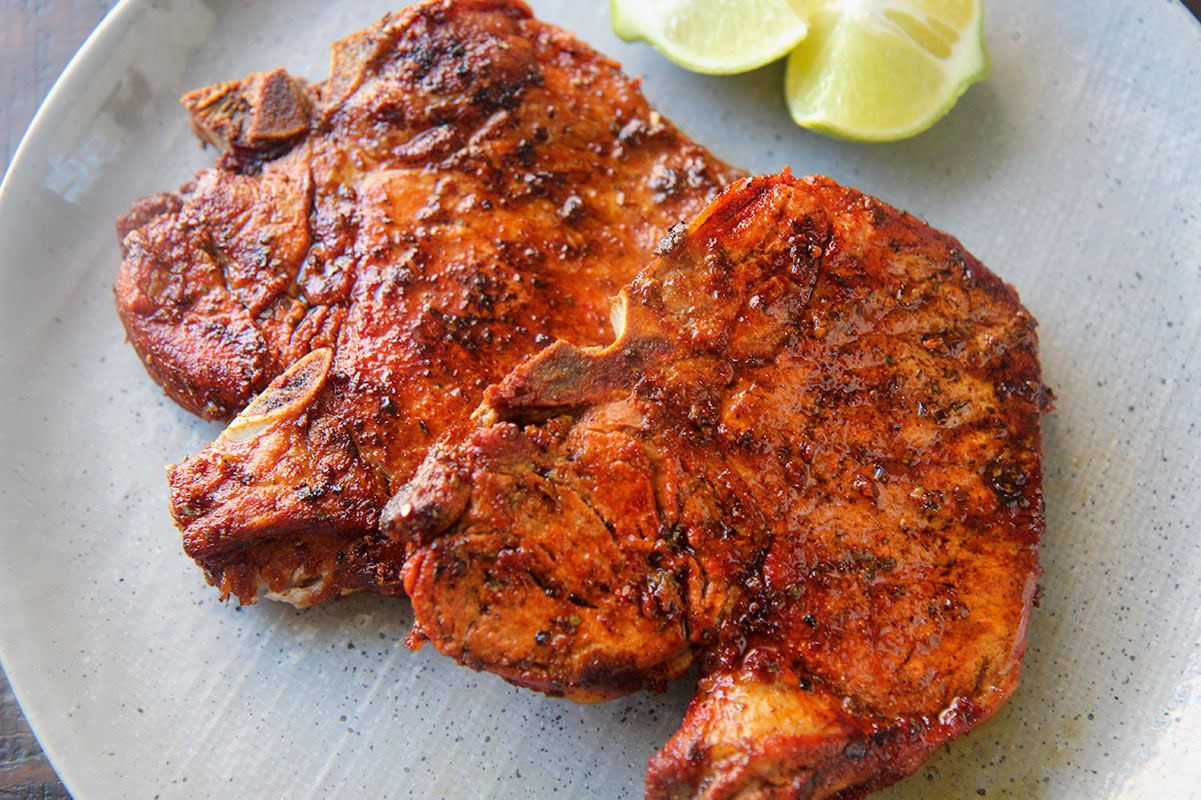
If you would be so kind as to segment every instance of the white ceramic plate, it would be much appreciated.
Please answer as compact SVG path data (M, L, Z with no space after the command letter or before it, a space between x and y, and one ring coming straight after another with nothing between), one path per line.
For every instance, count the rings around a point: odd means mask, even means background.
M124 342L109 292L120 258L112 221L139 196L178 186L212 158L195 145L176 99L184 90L278 65L314 78L325 76L328 43L379 18L384 1L126 0L89 40L43 108L13 164L0 197L2 447L0 550L0 655L23 706L63 780L78 799L126 797L638 797L647 758L676 729L691 687L586 708L550 699L456 667L429 649L413 655L401 641L412 619L406 601L361 597L304 612L268 603L242 610L220 603L182 552L167 512L163 465L200 448L218 432L165 401ZM606 3L544 1L535 10L623 62L663 112L722 157L756 171L824 172L921 215L951 233L1017 288L1041 324L1043 363L1059 407L1044 423L1048 528L1043 551L1045 593L1032 621L1023 687L994 719L938 755L887 797L1190 798L1201 783L1201 504L1201 28L1178 3L1141 0L992 0L986 20L994 73L930 132L905 143L869 146L829 141L792 127L782 103L780 64L734 79L684 74L645 46L621 43L609 30Z

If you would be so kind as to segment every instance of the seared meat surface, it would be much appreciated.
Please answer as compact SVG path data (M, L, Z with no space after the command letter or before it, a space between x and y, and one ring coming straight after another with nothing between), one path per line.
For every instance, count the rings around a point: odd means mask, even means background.
M138 204L120 223L126 256L116 287L117 304L129 337L152 375L182 406L212 419L230 419L264 388L272 399L252 407L217 442L171 471L172 506L188 552L224 592L252 603L260 590L303 606L358 589L400 592L400 547L378 535L378 513L391 491L409 478L433 441L478 406L483 390L527 356L559 338L587 345L611 341L610 299L645 263L668 226L693 216L738 174L692 143L656 112L618 67L563 31L534 20L520 0L430 0L334 45L330 78L311 85L278 70L196 91L184 98L199 136L223 149L217 163L177 195L158 196Z
M697 661L702 678L682 728L652 761L646 789L649 798L856 798L912 772L934 749L990 716L1016 687L1038 570L1037 549L1042 527L1040 416L1051 403L1040 376L1034 320L1008 287L948 236L881 202L822 178L797 179L786 173L737 183L688 226L665 236L656 259L622 293L624 324L617 342L603 349L557 342L488 390L472 431L438 446L384 511L383 529L408 547L403 579L416 613L415 636L465 664L542 691L589 702L664 683Z

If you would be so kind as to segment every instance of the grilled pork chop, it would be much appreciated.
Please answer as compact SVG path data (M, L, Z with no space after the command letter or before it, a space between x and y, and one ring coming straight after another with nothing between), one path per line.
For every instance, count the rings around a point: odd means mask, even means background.
M1039 419L1050 403L1040 377L1034 321L1014 293L951 238L870 197L822 178L795 179L788 173L743 181L723 193L694 223L671 230L652 263L622 293L625 325L607 349L557 342L487 391L472 431L433 450L412 481L389 502L384 529L408 546L403 578L417 616L414 637L475 668L551 694L590 702L661 684L699 661L700 685L680 731L651 762L646 794L652 798L855 798L912 772L934 749L990 716L1017 685L1043 527Z
M121 222L126 258L116 285L117 304L129 336L152 376L184 407L210 418L228 419L266 390L211 446L171 471L172 508L189 553L224 594L252 603L260 590L302 606L360 589L399 593L402 548L378 535L378 513L394 488L409 478L431 442L477 406L484 390L525 357L558 338L590 345L610 341L609 299L644 265L668 225L693 216L737 174L681 134L652 108L618 66L557 28L537 22L520 0L430 0L335 44L329 80L311 86L278 70L194 92L184 98L200 136L223 149L217 164L178 195L161 195L138 204Z

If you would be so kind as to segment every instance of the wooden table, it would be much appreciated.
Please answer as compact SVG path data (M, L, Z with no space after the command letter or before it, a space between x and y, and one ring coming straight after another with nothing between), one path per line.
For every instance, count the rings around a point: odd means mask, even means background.
M37 108L70 58L111 7L116 4L115 0L0 0L0 146L0 171L6 170L22 136ZM4 675L0 669L0 800L67 800L71 797L57 777L29 728ZM1193 13L1201 19L1201 0L1183 0Z

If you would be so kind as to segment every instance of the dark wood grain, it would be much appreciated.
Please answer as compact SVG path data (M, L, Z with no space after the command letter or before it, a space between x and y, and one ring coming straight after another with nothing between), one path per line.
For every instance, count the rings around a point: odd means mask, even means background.
M0 0L0 158L0 166L6 169L19 142L38 107L67 63L88 35L115 4L115 0Z
M6 679L0 673L0 800L63 800L70 795L59 781L53 769L47 761L20 710Z

